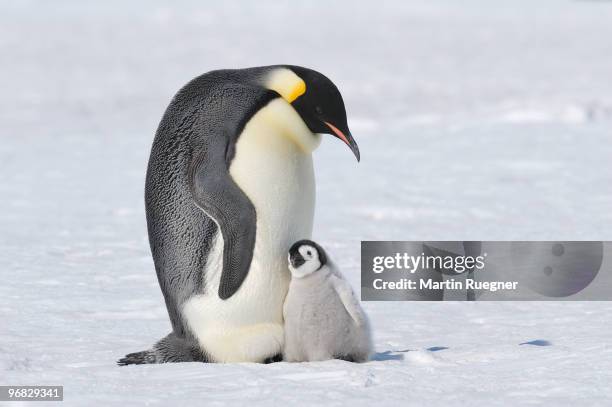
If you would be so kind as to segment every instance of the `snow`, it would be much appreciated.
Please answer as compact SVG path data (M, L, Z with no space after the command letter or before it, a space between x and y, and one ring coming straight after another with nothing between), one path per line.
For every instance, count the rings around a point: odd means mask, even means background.
M357 365L339 361L296 364L178 364L117 367L114 362L128 352L144 350L170 330L148 247L143 200L144 172L154 130L173 93L191 77L214 68L290 63L313 67L333 78L345 96L351 128L363 154L360 165L338 140L326 139L315 155L318 195L315 236L359 289L359 240L612 240L612 173L609 162L612 155L612 3L601 1L428 2L424 1L355 5L350 2L255 2L235 4L188 2L176 6L160 2L4 2L0 7L0 51L3 57L0 81L0 280L0 384L64 384L65 405L222 405L226 404L355 405L609 405L612 376L612 304L604 302L363 303L374 326L376 354L371 362Z

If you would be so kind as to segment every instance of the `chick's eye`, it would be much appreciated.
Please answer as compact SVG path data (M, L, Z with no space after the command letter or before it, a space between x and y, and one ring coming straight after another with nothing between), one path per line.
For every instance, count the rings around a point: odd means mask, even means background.
M315 108L315 112L320 115L321 113L322 115L323 111L321 107L320 106L316 106Z
M309 256L313 255L312 254L312 253L309 249L307 252L308 257Z

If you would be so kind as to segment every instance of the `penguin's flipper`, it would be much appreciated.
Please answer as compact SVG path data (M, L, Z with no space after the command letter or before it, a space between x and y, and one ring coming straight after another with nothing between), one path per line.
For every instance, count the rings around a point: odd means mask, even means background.
M191 130L199 134L197 147L198 153L193 159L189 169L191 191L196 205L215 221L221 232L224 241L223 256L223 269L221 275L218 294L221 299L228 299L238 290L246 277L252 260L256 234L256 211L250 200L229 175L230 164L235 154L235 146L238 138L248 120L260 109L273 99L279 97L278 93L258 86L247 86L242 83L225 83L220 90L206 100L206 110L201 112L202 117L199 125Z
M332 275L330 278L334 289L338 295L346 310L350 316L358 326L364 325L366 321L365 315L349 283L343 279L336 276L337 275Z
M242 190L238 187L229 174L225 161L225 146L210 146L209 150L203 156L198 158L192 167L192 190L195 202L206 214L214 220L219 227L224 241L223 256L223 268L220 280L218 295L222 299L228 299L238 290L246 277L252 260L256 234L256 212L254 206Z

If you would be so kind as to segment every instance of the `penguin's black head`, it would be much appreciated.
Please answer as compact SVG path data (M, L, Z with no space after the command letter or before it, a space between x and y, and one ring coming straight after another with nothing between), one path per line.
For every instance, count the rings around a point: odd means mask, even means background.
M345 106L340 92L330 79L317 71L297 66L283 66L296 74L303 83L291 89L291 93L285 96L300 116L312 133L333 135L344 142L351 150L359 162L360 158L359 149L348 128Z
M316 243L310 240L300 240L293 244L289 251L289 268L293 275L297 277L302 277L320 269L327 264L328 260L324 249Z

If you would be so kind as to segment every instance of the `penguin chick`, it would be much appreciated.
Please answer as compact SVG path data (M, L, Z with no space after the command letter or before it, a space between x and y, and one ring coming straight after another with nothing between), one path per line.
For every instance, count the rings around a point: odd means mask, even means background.
M292 362L340 359L355 362L364 362L368 360L372 350L370 327L367 317L354 294L350 285L331 262L322 247L310 240L301 240L292 245L289 252L289 266L292 276L283 309L285 328L284 360Z

